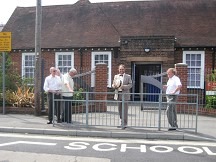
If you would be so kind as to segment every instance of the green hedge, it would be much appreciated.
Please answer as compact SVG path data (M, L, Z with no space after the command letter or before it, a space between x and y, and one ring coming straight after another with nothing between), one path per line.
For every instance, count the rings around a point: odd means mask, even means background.
M206 96L206 108L211 108L216 109L216 96L214 95L212 96Z

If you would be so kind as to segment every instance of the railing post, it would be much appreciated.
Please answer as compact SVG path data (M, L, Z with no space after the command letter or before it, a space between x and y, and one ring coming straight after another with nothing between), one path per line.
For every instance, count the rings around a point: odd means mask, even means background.
M86 96L86 127L88 127L88 123L89 124L88 122L89 120L88 116L89 116L88 112L89 114L89 93L87 91Z
M53 127L55 125L54 122L55 122L55 118L54 114L55 110L55 100L54 93L52 93L52 103L53 101L52 106L52 119ZM50 110L49 109L49 111L50 111ZM49 112L48 111L48 113L49 113Z
M160 132L161 128L161 114L162 100L162 94L159 94L159 114L158 119L159 117L158 124L158 129Z
M198 121L198 93L196 96L196 126L195 131L197 134Z

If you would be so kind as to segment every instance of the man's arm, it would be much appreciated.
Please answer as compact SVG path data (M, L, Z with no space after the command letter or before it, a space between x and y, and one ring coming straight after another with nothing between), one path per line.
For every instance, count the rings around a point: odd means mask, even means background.
M132 88L132 83L131 76L129 75L127 75L128 79L127 77L128 81L128 84L122 85L121 88L123 90L130 90L128 89Z

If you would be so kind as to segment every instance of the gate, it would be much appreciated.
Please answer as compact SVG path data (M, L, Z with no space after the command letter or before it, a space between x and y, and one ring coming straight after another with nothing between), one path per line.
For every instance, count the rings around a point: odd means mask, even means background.
M83 72L84 70L82 69L81 71L77 70L78 74L73 77L73 78L75 85L75 91L79 91L79 90L83 92L93 92L94 90L92 86L91 88L91 75L95 73L95 70L88 71L88 69L85 70L85 72Z
M133 84L134 84L132 88L132 92L135 93L160 93L160 88L159 88L155 86L150 83L144 83L146 82L141 83L142 81L140 80L142 80L141 76L148 76L158 74L162 73L161 72L161 64L150 64L140 63L138 62L133 64L133 71L132 76ZM158 97L157 96L147 95L149 96L144 96L142 97L146 97L141 99L139 95L135 94L133 96L133 100L138 101L136 100L154 101L158 101ZM159 76L154 78L158 80L158 81L162 81L161 76ZM141 87L142 85L142 89Z

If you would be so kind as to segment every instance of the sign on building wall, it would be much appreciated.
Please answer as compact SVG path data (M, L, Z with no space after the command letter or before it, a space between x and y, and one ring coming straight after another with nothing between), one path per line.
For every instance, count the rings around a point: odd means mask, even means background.
M0 52L7 52L11 51L11 32L0 32Z
M209 91L216 91L216 82L207 82L206 86L206 90Z

